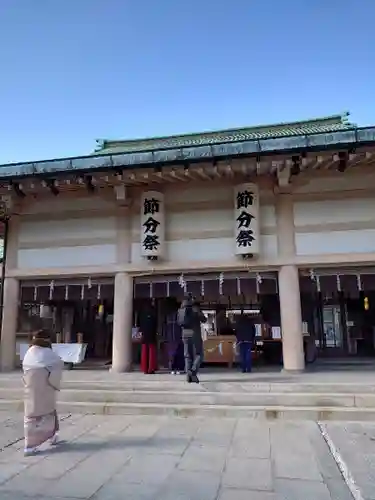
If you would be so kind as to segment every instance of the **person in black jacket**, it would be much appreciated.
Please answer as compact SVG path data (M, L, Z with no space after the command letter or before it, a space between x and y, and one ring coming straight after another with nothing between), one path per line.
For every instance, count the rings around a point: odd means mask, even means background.
M242 311L238 318L236 322L236 335L237 343L239 347L240 362L241 368L243 373L247 373L251 372L252 366L252 349L255 337L255 325L252 319Z
M177 320L182 329L182 339L184 347L185 369L188 383L199 383L198 373L203 356L203 343L201 331L201 323L205 323L207 319L201 310L199 302L190 295L189 293L182 303L177 315Z
M146 374L153 374L157 369L157 318L155 309L152 304L147 304L140 314L139 325L139 329L142 335L141 340L142 344L141 357L141 370Z

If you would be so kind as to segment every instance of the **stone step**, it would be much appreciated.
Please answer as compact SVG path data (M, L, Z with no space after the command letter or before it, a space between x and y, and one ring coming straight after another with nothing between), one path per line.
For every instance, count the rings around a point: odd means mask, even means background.
M375 408L346 408L324 407L305 407L281 406L277 407L218 405L198 405L164 404L118 403L105 404L101 403L61 402L57 405L59 413L67 414L72 413L110 415L170 415L182 417L195 416L245 418L271 420L283 419L287 420L340 421L375 421ZM23 405L20 401L2 399L0 403L0 411L23 411Z
M184 380L180 380L173 382L157 381L153 382L143 381L115 382L107 382L75 381L63 381L62 387L63 389L80 390L88 390L109 391L113 390L126 391L158 391L162 390L166 391L175 390L190 392L196 392L198 386L203 392L205 390L203 385L197 386L188 384ZM17 389L22 388L22 381L13 379L5 380L0 378L0 389Z
M64 388L59 394L58 398L61 403L88 403L105 405L110 404L142 404L193 405L203 405L218 406L223 405L253 407L265 407L269 406L276 407L305 407L358 408L375 408L375 394L361 393L357 394L325 393L298 393L228 392L213 392L197 390L188 392L175 390L171 391L161 390L157 391L111 390L96 390L68 389ZM23 401L23 388L0 388L0 400L15 401ZM195 385L193 387L200 387Z
M141 392L142 391L160 391L199 392L211 391L218 392L235 392L239 391L249 393L307 393L355 395L359 393L375 394L375 383L314 383L278 382L274 383L252 382L248 380L223 382L219 381L202 379L202 383L199 386L187 384L183 376L178 376L165 379L157 379L153 377L147 377L146 380L112 380L100 381L78 380L64 380L62 389L110 391L112 390ZM22 388L21 373L19 377L5 378L0 376L0 389Z

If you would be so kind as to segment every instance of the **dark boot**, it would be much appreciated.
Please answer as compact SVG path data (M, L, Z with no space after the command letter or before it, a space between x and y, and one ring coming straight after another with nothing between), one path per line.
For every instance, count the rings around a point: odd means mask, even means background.
M192 371L191 374L191 381L194 383L199 384L200 382L196 372L194 371Z

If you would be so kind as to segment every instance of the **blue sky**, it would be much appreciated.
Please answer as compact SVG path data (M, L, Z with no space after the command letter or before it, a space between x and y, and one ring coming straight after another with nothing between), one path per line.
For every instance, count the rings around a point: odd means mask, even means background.
M0 54L2 71L0 81L0 163L33 160L90 153L95 147L95 138L129 138L184 133L304 119L351 110L351 121L361 125L375 124L374 90L375 86L375 0L365 0L158 0L0 0Z

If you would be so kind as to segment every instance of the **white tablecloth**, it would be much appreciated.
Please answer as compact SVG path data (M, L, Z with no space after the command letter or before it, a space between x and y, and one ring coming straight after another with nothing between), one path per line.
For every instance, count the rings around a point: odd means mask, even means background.
M69 343L59 343L57 344L52 344L52 348L54 352L56 352L65 363L69 363L78 364L82 363L85 357L87 348L87 344ZM19 343L19 350L20 360L23 361L25 355L30 345L25 343Z

